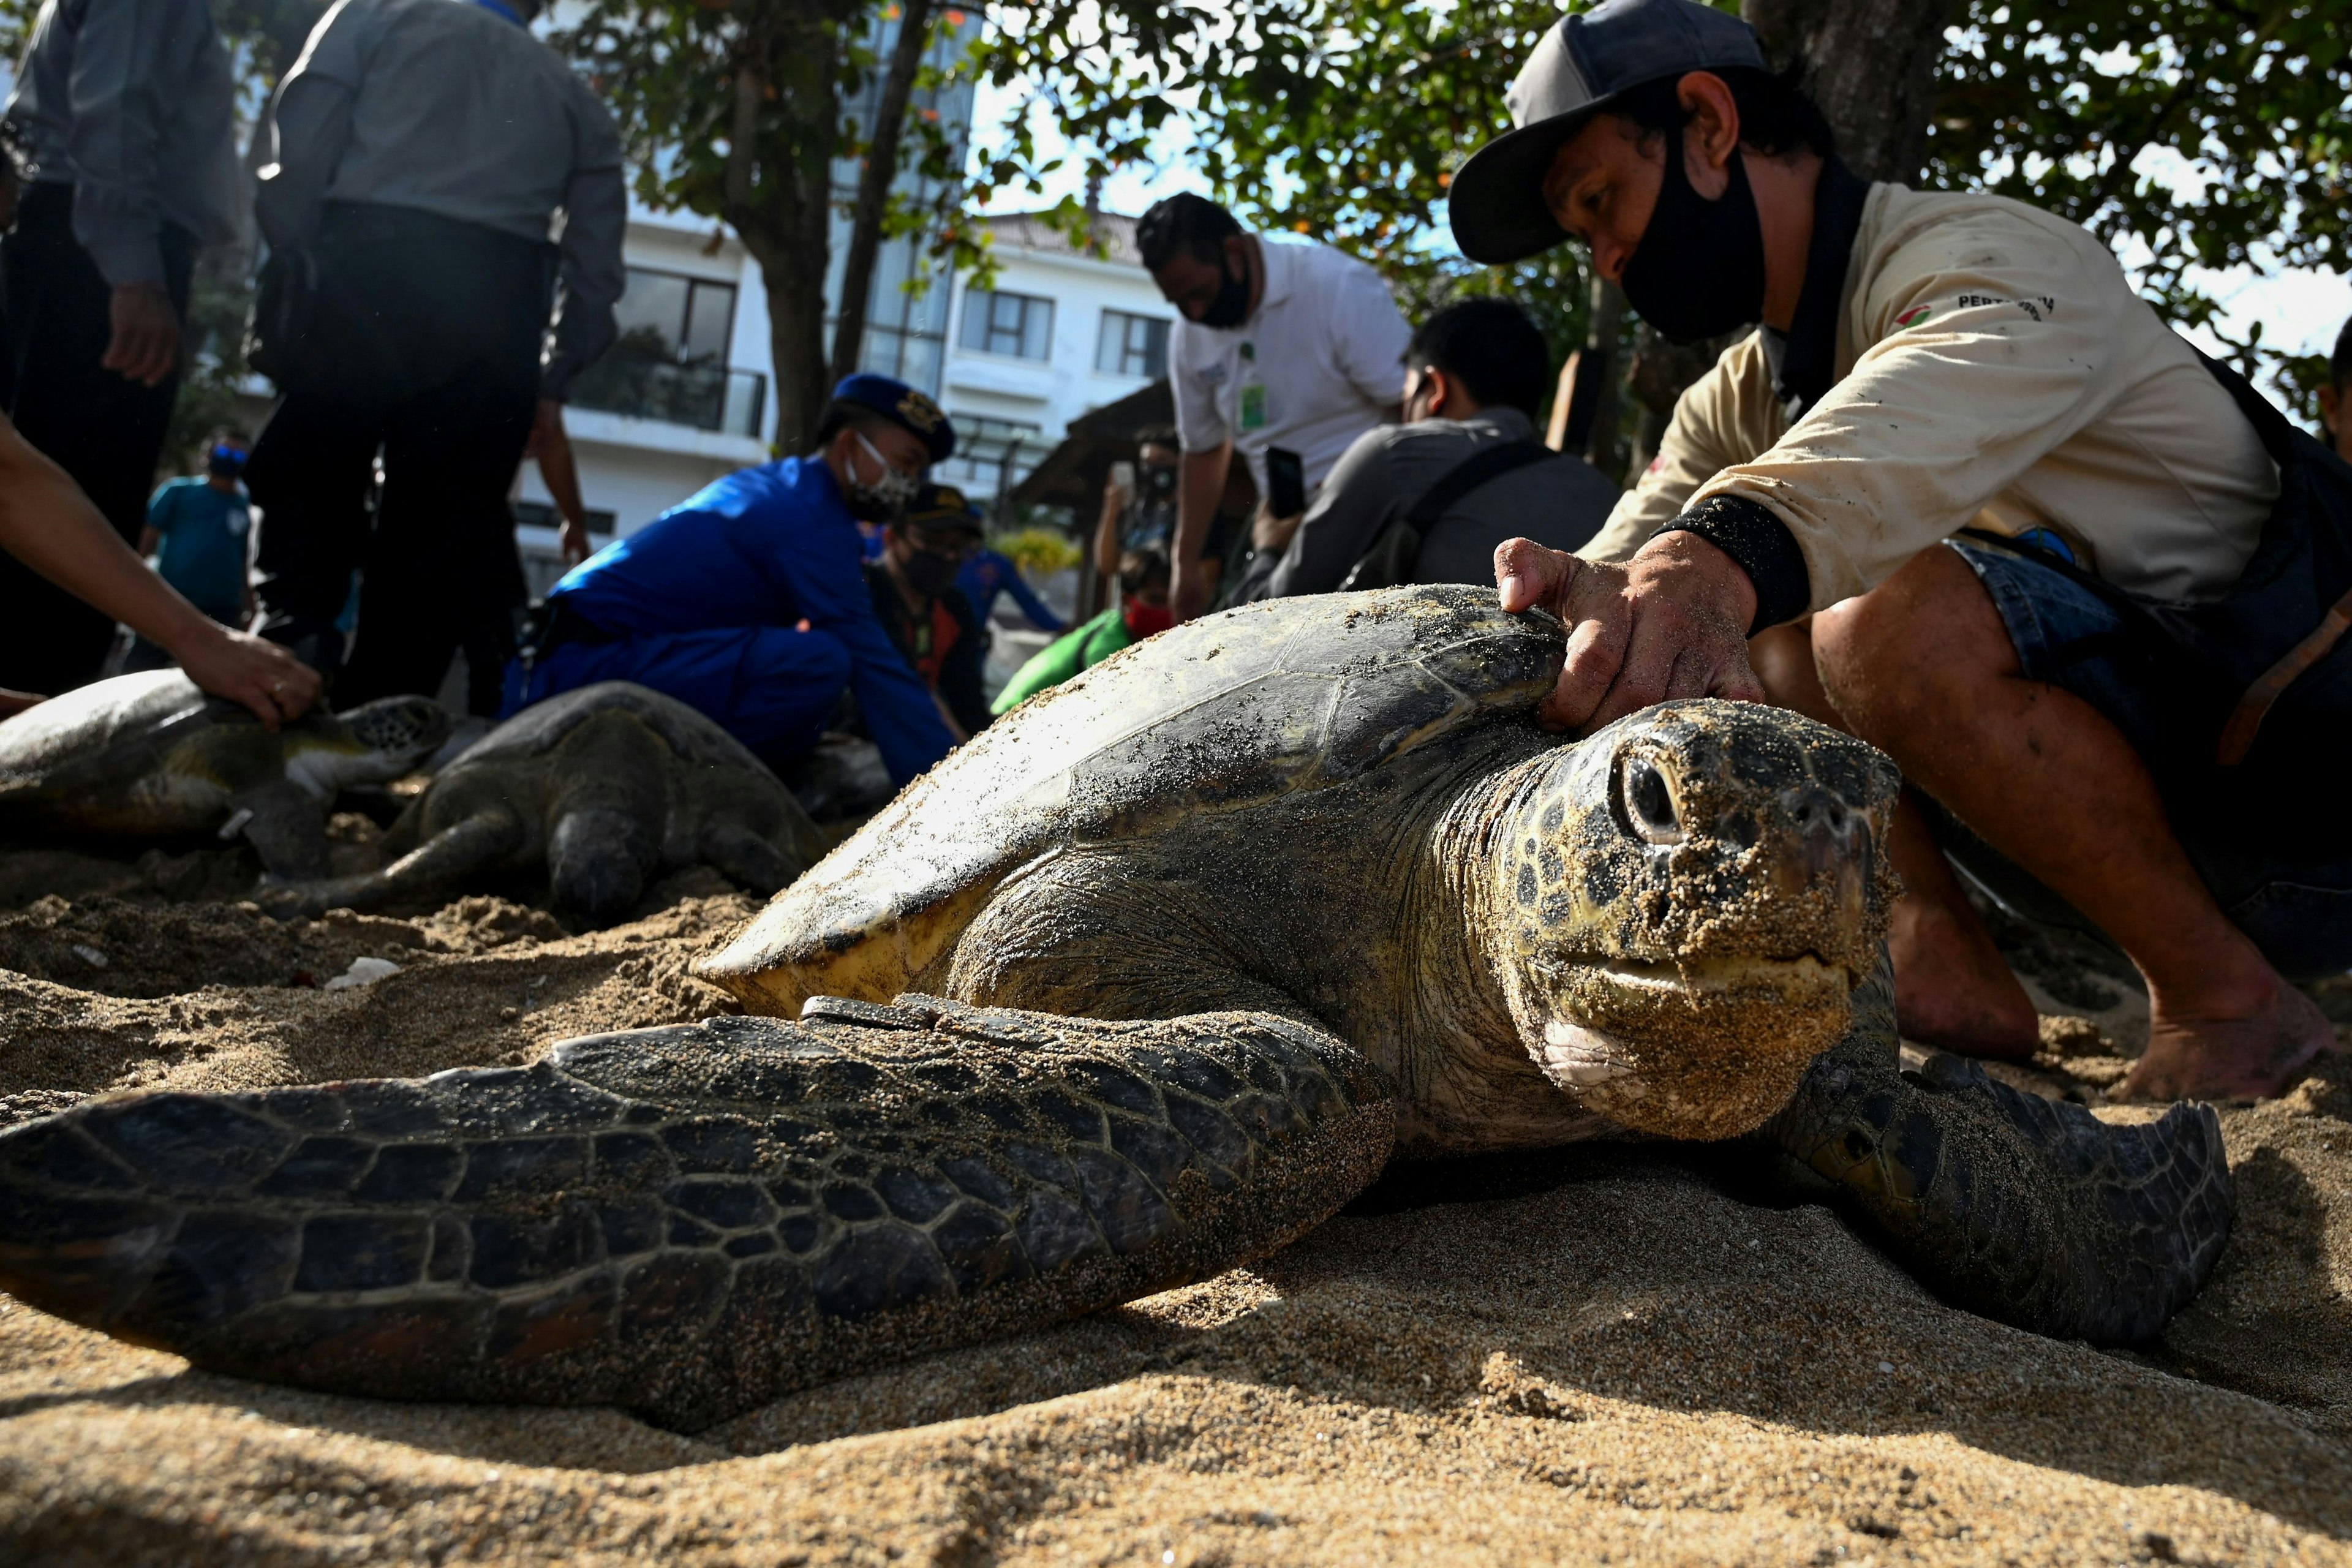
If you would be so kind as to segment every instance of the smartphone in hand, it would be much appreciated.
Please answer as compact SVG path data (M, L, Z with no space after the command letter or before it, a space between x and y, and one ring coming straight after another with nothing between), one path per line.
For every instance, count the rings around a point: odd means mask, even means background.
M1303 459L1296 451L1277 447L1269 447L1265 453L1268 491L1266 499L1269 514L1276 519L1287 519L1300 515L1306 509Z

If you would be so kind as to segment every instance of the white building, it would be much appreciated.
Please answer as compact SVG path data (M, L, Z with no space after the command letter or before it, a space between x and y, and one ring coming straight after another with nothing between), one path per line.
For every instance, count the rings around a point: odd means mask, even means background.
M1071 419L1132 393L1166 374L1167 341L1174 315L1140 264L1134 247L1135 218L1099 213L1086 247L1029 214L982 219L991 235L998 272L986 291L956 279L941 400L959 431L959 454L938 477L963 487L984 504L1002 498L1064 435Z
M1101 214L1085 248L1028 214L985 218L998 264L992 289L976 289L963 278L909 299L899 287L916 256L911 243L892 247L875 299L893 313L869 330L865 367L898 375L937 395L959 429L959 453L936 476L992 504L1062 437L1070 420L1163 376L1172 314L1134 254L1132 217ZM622 343L577 384L566 416L595 534L626 534L730 469L769 460L774 434L769 326L760 268L730 234L690 215L633 210L627 238L628 289L619 307ZM551 500L534 466L525 465L518 495L524 549L537 589L551 582L558 563Z
M622 336L614 350L577 379L564 415L596 541L633 531L725 473L769 460L773 432L768 317L758 267L732 237L688 214L657 214L633 207L626 240L627 287L617 311ZM536 466L526 461L519 477L519 535L534 592L544 590L560 573L553 505Z

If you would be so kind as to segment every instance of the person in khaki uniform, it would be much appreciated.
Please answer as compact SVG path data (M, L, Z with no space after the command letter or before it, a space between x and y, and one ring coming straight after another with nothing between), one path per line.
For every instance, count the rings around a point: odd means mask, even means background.
M1690 0L1612 0L1548 32L1512 86L1515 131L1481 149L1451 186L1451 223L1466 256L1499 264L1576 237L1654 326L1687 341L1762 323L1684 395L1652 468L1576 556L1510 541L1496 559L1505 608L1549 607L1572 626L1570 657L1543 719L1585 731L1663 699L1706 695L1780 702L1850 730L1893 754L1914 787L1886 831L1885 850L1906 883L1891 938L1904 1035L1975 1055L2022 1058L2038 1043L2034 1009L1964 896L1940 843L1972 834L2116 939L2149 984L2152 1038L2125 1089L2141 1097L2249 1098L2280 1092L2334 1039L2326 1017L2280 972L2339 972L2352 957L2352 854L2322 865L2280 860L2187 808L2161 682L2123 651L2142 605L2193 605L2229 598L2270 529L2310 526L2282 500L2281 460L2298 462L2297 509L2316 485L2352 497L2352 471L2315 473L2333 460L2197 355L2135 296L2109 251L2076 226L2006 199L1864 184L1839 163L1820 112L1771 74L1747 25Z
M2276 472L2255 433L2192 349L2133 293L2110 251L2080 226L2000 198L1927 193L1877 184L1864 195L1833 331L1832 384L1791 422L1761 333L1738 343L1681 398L1655 460L1582 554L1601 561L1629 560L1667 521L1716 496L1743 497L1772 509L1803 555L1808 608L1820 611L1880 585L1923 550L1968 527L2014 538L2047 530L2076 563L2130 590L2172 599L2226 591L2248 561L2278 488Z

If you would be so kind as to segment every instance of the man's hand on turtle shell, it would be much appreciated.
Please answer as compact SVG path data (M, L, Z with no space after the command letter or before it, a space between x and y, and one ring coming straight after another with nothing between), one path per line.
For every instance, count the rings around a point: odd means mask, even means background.
M1537 712L1545 729L1585 733L1664 700L1709 696L1739 700L1764 700L1765 693L1748 659L1747 629L1755 613L1755 593L1744 572L1727 554L1693 533L1679 531L1660 535L1623 564L1591 562L1520 539L1508 540L1496 551L1496 572L1503 609L1511 613L1539 607L1558 616L1568 628L1567 658L1558 683Z
M253 711L269 730L301 718L323 695L323 683L319 674L281 646L246 633L208 626L205 633L191 637L185 646L171 649L190 679L205 691L237 701Z

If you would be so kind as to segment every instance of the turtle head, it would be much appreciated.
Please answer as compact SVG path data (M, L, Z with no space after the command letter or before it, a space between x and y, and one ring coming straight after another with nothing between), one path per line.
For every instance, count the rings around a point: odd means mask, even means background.
M384 698L359 705L336 716L362 749L381 758L384 779L395 778L415 770L446 741L453 724L448 711L431 698L412 695Z
M1787 710L1711 700L1664 703L1522 765L1495 845L1494 958L1521 1040L1553 1082L1593 1110L1637 1130L1676 1138L1725 1138L1754 1129L1789 1100L1806 1064L1848 1028L1853 991L1874 972L1896 884L1881 848L1901 780L1892 762L1864 742Z
M453 721L438 702L423 696L394 696L361 704L318 722L308 721L286 731L285 761L288 775L319 799L330 799L345 786L389 782L416 771L448 738Z

